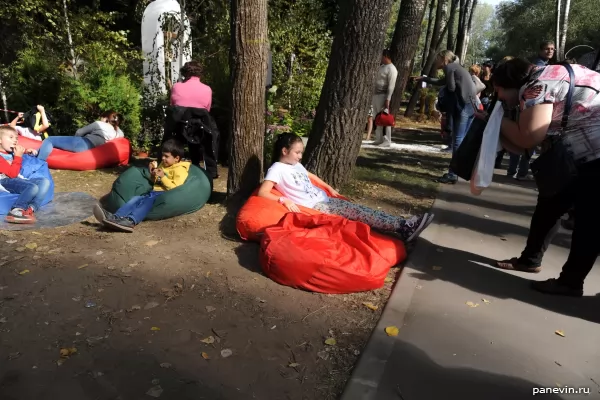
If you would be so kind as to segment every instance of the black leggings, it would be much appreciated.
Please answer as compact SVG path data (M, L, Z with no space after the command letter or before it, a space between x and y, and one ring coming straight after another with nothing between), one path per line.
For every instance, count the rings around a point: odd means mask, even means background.
M563 284L576 288L582 288L585 278L592 268L600 251L600 238L597 234L600 223L600 159L581 165L578 170L578 176L570 186L556 196L549 198L538 197L538 202L532 220L526 248L521 257L523 264L538 265L552 238L558 229L559 218L573 207L574 225L571 247L568 259L564 265L559 279Z

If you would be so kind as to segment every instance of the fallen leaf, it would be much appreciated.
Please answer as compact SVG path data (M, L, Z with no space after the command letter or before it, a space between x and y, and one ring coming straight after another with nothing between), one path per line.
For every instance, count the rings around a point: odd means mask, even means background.
M100 250L96 252L96 255L102 255L103 253L103 251L100 251Z
M431 268L435 271L439 271L443 268L442 267L438 266L434 266Z
M25 245L26 248L32 250L36 249L38 247L37 243L33 242L30 242Z
M489 304L492 302L486 299L482 298L482 300L485 304Z
M324 351L321 351L317 353L317 356L322 359L326 361L329 359L329 355L328 352Z
M160 328L158 327L151 327L151 331L160 331Z
M558 331L555 331L555 334L562 337L565 337L565 335L564 331L560 330L556 330Z
M41 236L42 234L38 232L34 231L31 231L33 232L29 232L32 234Z
M336 344L336 340L333 338L328 338L323 342L327 345L332 346Z
M8 357L9 360L13 360L18 358L21 357L22 354L19 352L12 352L14 353L10 353Z
M17 240L7 240L6 243L9 244L13 244L17 242Z
M290 363L288 366L288 367L295 368L301 365L298 363Z
M207 278L211 275L211 271L209 271L205 274L206 278Z
M74 347L70 348L61 348L60 351L60 357L63 358L67 358L76 353L77 353L77 349Z
M208 313L212 312L216 310L216 308L212 306L206 306L205 308Z
M206 352L202 352L201 355L203 359L208 360L210 359L210 357Z
M210 336L206 338L201 340L201 342L208 344L213 344L215 342L215 338L212 336Z
M393 278L387 277L384 279L384 282L388 283L393 282Z
M24 247L19 247L15 249L15 251L20 252L22 252L26 250L26 248Z
M479 305L478 303L474 303L470 301L466 302L466 304L467 305L472 308L478 307Z
M385 331L388 336L397 336L399 333L399 328L395 326L389 326L385 328Z
M160 366L161 368L170 369L172 366L172 364L168 363L161 363Z
M230 357L232 354L232 350L228 349L223 349L221 352L221 356L224 358Z
M490 218L489 215L484 215L484 218Z
M19 275L24 275L30 273L30 270L26 269L24 271L23 269L20 273L19 271Z
M154 246L160 242L156 240L152 240L147 242L146 241L145 245L150 247L153 246Z
M7 320L4 316L3 318L0 318L0 323L2 323L2 324L7 322Z
M78 266L77 269L82 269L86 268L89 264L85 264Z
M378 309L379 307L370 302L363 302L362 304L366 307L373 311L379 310Z

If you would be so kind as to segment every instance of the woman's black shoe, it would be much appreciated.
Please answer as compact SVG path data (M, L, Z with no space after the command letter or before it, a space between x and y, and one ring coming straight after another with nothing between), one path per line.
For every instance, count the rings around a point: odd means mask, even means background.
M456 177L452 177L448 174L444 174L444 175L436 180L437 182L445 184L456 184L458 180L458 178Z
M566 285L562 284L559 280L555 279L549 279L545 281L536 281L532 282L532 288L537 291L547 294L568 296L573 297L579 297L583 296L583 289L576 289Z

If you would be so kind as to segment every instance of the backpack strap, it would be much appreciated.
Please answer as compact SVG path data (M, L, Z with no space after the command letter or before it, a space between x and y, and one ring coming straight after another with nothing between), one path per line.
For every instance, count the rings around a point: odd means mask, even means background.
M569 115L572 107L572 102L575 85L575 75L572 67L569 63L565 62L558 63L566 68L569 74L569 79L570 79L568 92L566 97L565 102L562 119L561 121L561 125L563 129L567 127Z

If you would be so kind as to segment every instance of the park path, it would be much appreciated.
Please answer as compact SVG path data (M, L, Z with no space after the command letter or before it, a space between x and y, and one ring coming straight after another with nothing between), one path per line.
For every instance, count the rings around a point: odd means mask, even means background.
M520 183L507 178L499 170L494 182L480 197L470 195L468 183L442 187L434 206L435 222L420 238L365 349L343 395L342 400L421 400L460 399L465 400L530 399L536 388L552 388L553 393L541 397L547 399L569 399L582 397L567 393L573 388L583 388L591 393L584 398L600 399L600 270L597 263L586 281L584 298L576 299L550 296L531 291L529 279L542 280L557 276L567 256L570 245L570 233L562 230L545 256L543 272L532 275L499 270L489 266L496 260L519 255L524 245L536 199L533 183ZM383 330L392 324L400 329L398 336L389 338Z

